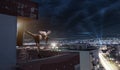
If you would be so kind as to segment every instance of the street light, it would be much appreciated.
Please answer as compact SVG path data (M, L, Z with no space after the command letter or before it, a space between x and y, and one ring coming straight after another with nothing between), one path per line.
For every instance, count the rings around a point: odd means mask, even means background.
M51 43L51 46L55 47L56 45L57 47L57 43Z
M54 49L58 49L57 43L53 42L52 44L51 42L51 48Z

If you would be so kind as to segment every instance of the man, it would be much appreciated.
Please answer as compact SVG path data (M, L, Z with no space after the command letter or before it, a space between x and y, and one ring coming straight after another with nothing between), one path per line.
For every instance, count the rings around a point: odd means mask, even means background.
M52 32L50 31L45 32L47 31L39 31L39 34L34 34L28 31L24 31L29 35L32 36L35 42L37 47L38 47L38 51L40 48L39 49L40 45L39 47L40 40L45 40L46 44L47 44L49 38L48 35Z

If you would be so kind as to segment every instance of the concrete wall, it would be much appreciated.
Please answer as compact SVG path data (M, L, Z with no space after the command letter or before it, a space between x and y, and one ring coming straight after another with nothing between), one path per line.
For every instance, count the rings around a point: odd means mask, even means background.
M12 16L11 16L0 14L0 70L13 70L13 68L16 64L16 27L17 21L16 17Z
M79 52L80 56L80 70L91 70L91 65L90 58L89 51L81 51Z
M80 70L80 64L76 64L78 65L75 65L75 70Z

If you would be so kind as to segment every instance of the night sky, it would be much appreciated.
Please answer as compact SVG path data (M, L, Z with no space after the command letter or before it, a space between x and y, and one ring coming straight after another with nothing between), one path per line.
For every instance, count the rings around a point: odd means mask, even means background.
M39 3L39 19L45 19L41 21L40 26L38 25L41 29L43 28L47 29L52 30L53 34L53 36L58 37L64 37L81 38L87 38L106 37L114 37L114 36L118 37L120 33L120 0L32 0L34 1L38 3Z

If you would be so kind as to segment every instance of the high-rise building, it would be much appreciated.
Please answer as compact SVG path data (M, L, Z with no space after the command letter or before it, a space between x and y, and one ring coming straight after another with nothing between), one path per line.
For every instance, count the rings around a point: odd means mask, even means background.
M19 24L25 24L22 22L25 22L27 18L28 20L30 17L30 20L38 18L38 4L29 0L0 0L0 47L1 45L0 50L0 61L1 65L0 66L0 70L15 70L16 62L16 40L17 28L17 24L19 19L22 20ZM18 31L19 37L19 45L23 45L22 44L23 31ZM17 17L21 17L23 19L21 19Z

